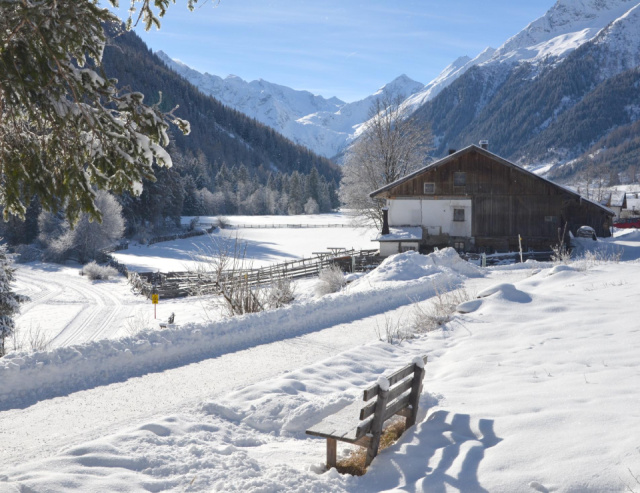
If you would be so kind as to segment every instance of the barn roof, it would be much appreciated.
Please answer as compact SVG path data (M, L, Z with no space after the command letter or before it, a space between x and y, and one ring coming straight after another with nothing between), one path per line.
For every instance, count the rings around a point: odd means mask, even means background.
M473 144L467 147L449 155L409 174L375 191L370 193L370 197L375 197L425 172L439 167L448 163L463 154L474 151L508 167L514 168L537 179L544 181L559 189L584 201L592 204L603 210L608 214L613 216L615 213L607 207L594 201L582 196L569 188L558 184L554 182L529 171L524 168L501 157L479 146Z

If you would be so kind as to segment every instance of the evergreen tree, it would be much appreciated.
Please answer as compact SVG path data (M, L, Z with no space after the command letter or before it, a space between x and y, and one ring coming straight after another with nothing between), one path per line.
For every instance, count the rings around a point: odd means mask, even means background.
M19 312L19 304L24 301L26 298L13 292L12 287L15 269L12 268L11 262L7 255L7 250L5 245L0 245L0 357L6 353L5 341L7 337L10 337L15 329L14 315Z
M152 178L151 163L170 166L172 161L166 151L168 122L172 121L185 133L189 132L188 123L143 102L143 94L118 91L115 80L105 77L101 64L106 40L103 24L119 24L118 17L89 0L46 0L38 1L0 1L0 161L2 168L0 199L5 219L11 214L23 218L27 210L23 199L38 194L43 209L55 211L63 207L72 223L85 210L99 220L100 212L95 206L93 187L119 192L136 190L144 178ZM142 0L140 15L148 26L159 23L148 0ZM164 15L170 0L153 0L160 16Z

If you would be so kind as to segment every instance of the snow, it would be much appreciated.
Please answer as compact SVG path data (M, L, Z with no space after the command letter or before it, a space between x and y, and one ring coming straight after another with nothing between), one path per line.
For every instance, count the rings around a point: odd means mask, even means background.
M501 46L487 63L518 62L525 61L535 63L544 60L547 56L558 57L563 57L584 43L594 38L606 26L625 14L637 4L637 0L609 0L605 2L598 0L559 0L551 9Z
M402 241L413 240L417 241L421 240L422 236L422 227L400 227L398 228L390 228L390 233L385 235L378 235L375 241Z
M230 228L216 229L212 235L147 245L133 245L127 250L116 252L113 256L132 270L140 272L157 271L167 272L188 270L198 264L193 255L202 252L217 251L218 245L222 248L233 244L237 239L246 249L246 257L254 268L271 265L276 263L311 257L317 252L325 251L330 247L342 247L348 250L375 249L378 245L372 242L378 232L372 227L349 227L349 215L342 213L337 214L286 216L231 216L227 218ZM200 217L200 225L218 224L217 217ZM265 225L290 225L296 227L268 228L258 228ZM191 218L187 217L182 220L186 225Z
M617 233L611 240L580 240L585 258L560 266L536 262L483 269L463 262L451 248L424 257L410 251L387 259L378 270L360 277L342 291L278 310L226 320L185 324L121 339L94 341L38 353L19 353L0 360L1 492L120 491L250 491L350 492L370 491L623 492L640 488L632 475L639 475L637 389L640 384L636 298L640 295L640 233L634 230ZM362 390L404 365L421 361L423 355L429 356L417 424L375 459L364 477L355 477L324 470L325 443L304 433L306 429L358 399ZM437 301L435 285L463 286L476 295L442 328L393 344L377 340L376 324L409 324L416 301L422 307ZM340 443L339 459L354 447Z
M160 51L156 53L165 64L199 89L203 93L214 97L223 103L273 128L295 142L311 149L315 152L329 158L336 156L355 135L354 129L366 120L373 101L384 93L392 96L399 95L406 97L422 89L424 85L411 79L405 75L401 75L381 88L375 93L359 101L346 103L335 97L327 99L309 92L297 90L262 80L247 82L236 76L221 77L196 71L178 60L171 59L166 53Z

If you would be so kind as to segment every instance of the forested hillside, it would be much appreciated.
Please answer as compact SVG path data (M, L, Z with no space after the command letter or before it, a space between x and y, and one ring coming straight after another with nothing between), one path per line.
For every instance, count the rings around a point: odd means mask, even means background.
M175 132L171 135L172 144L169 150L174 163L173 169L156 169L157 183L145 183L142 197L121 197L130 230L148 221L159 227L166 218L177 219L179 215L218 214L280 214L325 211L337 206L336 185L341 177L339 167L305 148L293 143L268 127L204 95L161 62L135 33L126 32L111 37L111 41L105 50L103 62L108 76L118 79L119 84L143 93L147 102L155 103L161 98L161 109L168 111L177 106L176 115L189 121L191 125L191 133L186 136Z

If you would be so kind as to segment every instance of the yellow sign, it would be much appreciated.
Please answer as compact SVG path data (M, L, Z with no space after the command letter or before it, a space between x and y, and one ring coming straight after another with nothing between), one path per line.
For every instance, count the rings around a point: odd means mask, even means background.
M158 304L159 299L159 295L157 294L152 294L152 303L154 304Z

